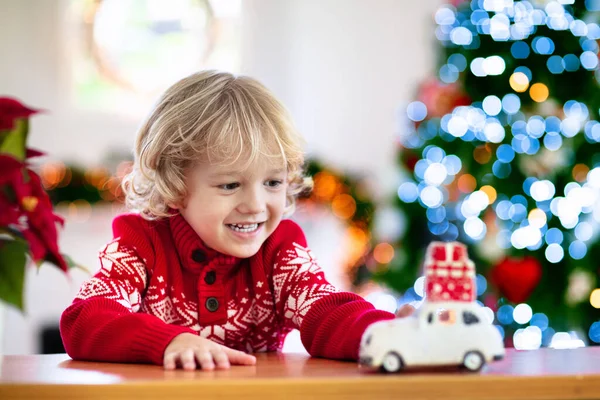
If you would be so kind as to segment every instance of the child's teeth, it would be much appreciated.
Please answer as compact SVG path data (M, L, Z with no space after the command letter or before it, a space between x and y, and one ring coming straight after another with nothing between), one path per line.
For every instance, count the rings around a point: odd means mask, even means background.
M231 224L230 227L234 230L240 232L251 232L257 229L258 228L258 224L256 223L254 224L246 224L248 225L242 224Z

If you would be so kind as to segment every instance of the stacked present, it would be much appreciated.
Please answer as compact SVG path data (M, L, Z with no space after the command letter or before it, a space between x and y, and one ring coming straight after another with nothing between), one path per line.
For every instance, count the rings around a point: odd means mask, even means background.
M468 257L467 249L464 244L457 242L433 242L428 246L424 266L426 287L426 296L428 301L461 301L470 302L476 300L475 273L475 268L474 264Z

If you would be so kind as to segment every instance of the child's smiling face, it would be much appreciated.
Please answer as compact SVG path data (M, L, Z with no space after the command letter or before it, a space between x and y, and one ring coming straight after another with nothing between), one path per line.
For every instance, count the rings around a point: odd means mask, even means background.
M264 242L275 230L282 219L286 204L287 172L284 162L280 159L276 163L265 157L258 157L245 170L243 163L239 162L225 166L204 161L190 168L186 175L186 184L189 191L182 207L178 207L182 215L207 246L219 252L241 258L247 258L256 254Z

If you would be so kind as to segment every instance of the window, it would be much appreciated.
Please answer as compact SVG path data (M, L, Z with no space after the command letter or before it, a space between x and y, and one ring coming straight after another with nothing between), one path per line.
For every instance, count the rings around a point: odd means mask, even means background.
M479 323L479 318L473 313L469 311L465 311L462 313L464 325L465 324L468 325Z
M198 70L211 68L238 72L240 56L240 26L241 0L71 0L73 23L70 37L75 47L72 63L73 68L74 102L76 107L124 113L137 117L147 112L160 93L177 80Z

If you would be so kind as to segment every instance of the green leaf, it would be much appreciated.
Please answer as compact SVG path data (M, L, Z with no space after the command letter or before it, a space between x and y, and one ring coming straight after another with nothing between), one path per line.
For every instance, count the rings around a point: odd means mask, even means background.
M8 153L21 161L25 160L26 150L26 142L28 130L28 120L24 119L17 119L15 122L15 126L10 132L6 133L0 146L0 153Z
M65 260L70 270L71 269L78 269L85 272L90 273L92 272L86 267L74 261L73 258L68 255L63 253L62 256Z
M27 260L26 255L28 251L28 247L26 243L20 240L0 240L0 300L13 305L23 312L23 290L26 264Z

